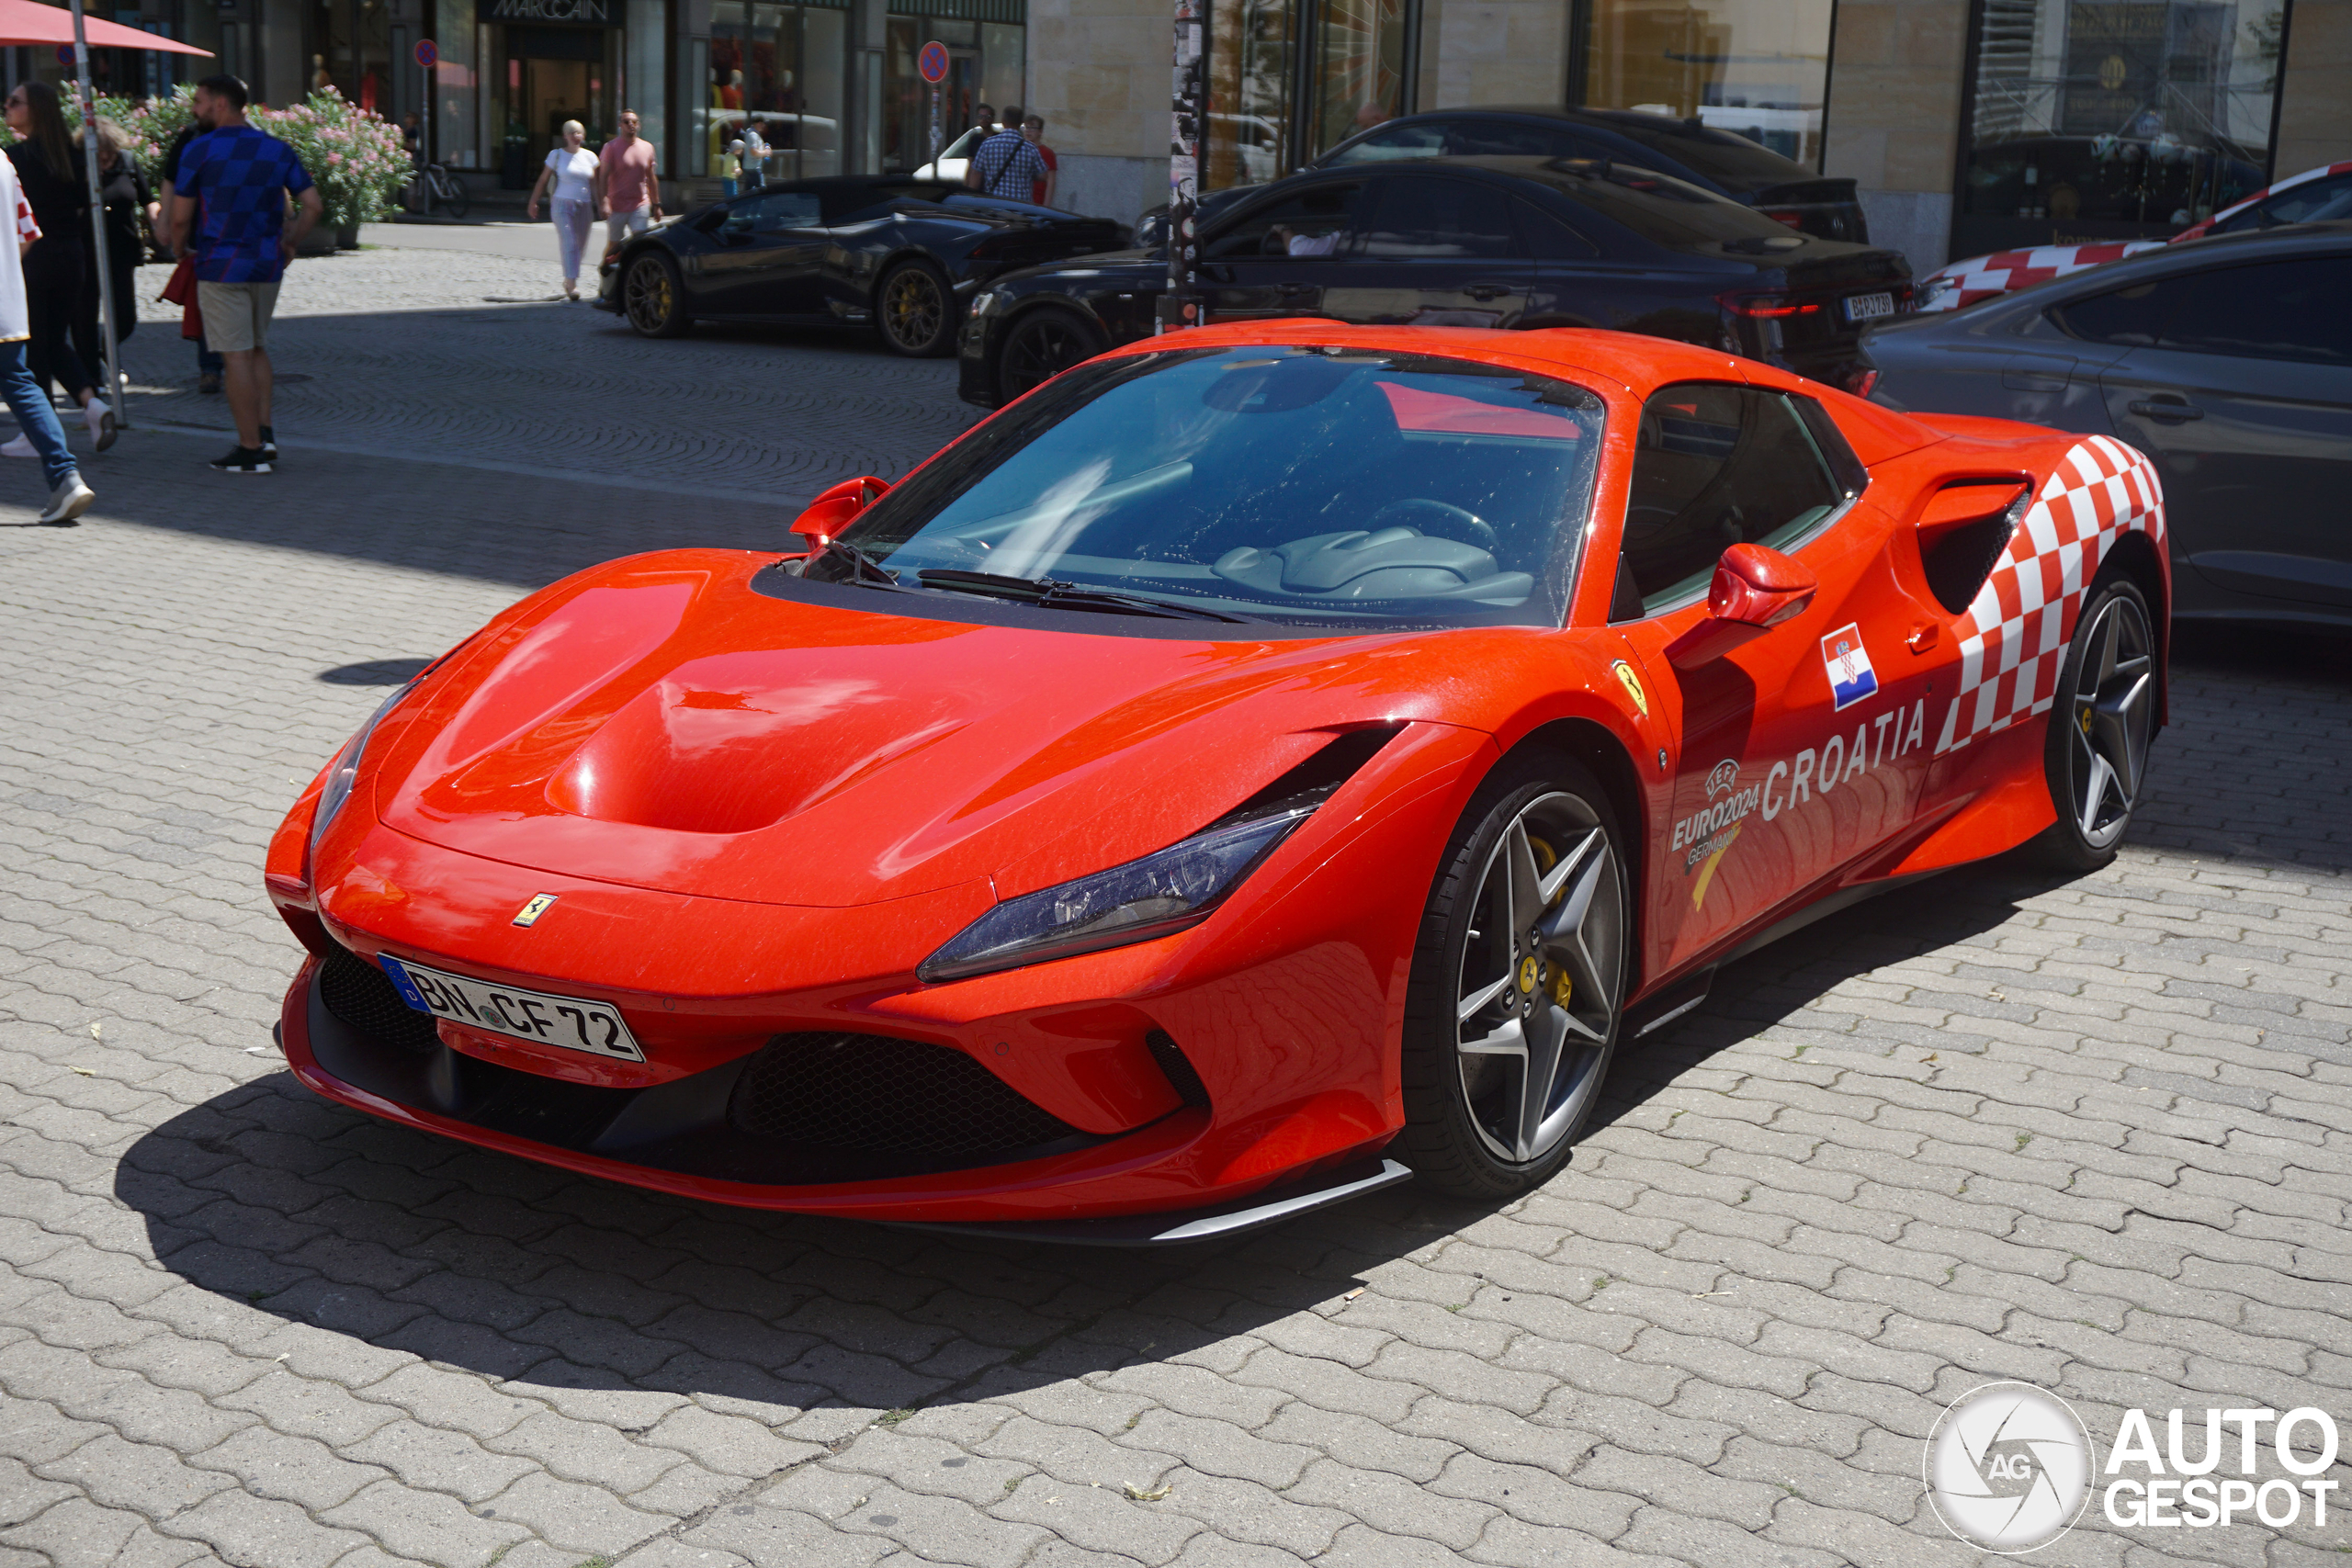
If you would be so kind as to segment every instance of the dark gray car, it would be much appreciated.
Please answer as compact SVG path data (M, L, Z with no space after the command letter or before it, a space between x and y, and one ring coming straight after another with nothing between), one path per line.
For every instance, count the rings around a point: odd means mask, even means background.
M2352 222L2302 224L2190 241L2097 267L1949 314L1901 318L1873 327L1860 351L1877 378L1868 395L1889 408L2002 417L2123 439L2153 458L2164 485L2177 615L2352 624Z

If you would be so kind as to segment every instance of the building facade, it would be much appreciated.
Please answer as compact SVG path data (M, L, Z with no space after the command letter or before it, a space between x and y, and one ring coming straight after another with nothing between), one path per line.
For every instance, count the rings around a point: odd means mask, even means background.
M612 136L622 108L636 111L666 179L711 190L728 142L756 123L772 150L768 178L912 169L930 159L933 89L917 71L922 45L937 39L948 50L949 72L936 90L941 125L951 139L984 103L998 108L1022 101L1028 56L1023 0L91 0L88 13L196 44L218 60L116 49L94 51L93 75L104 91L149 96L221 69L245 79L257 101L282 106L326 85L397 121L416 114L425 126L428 153L481 186L527 188L567 119L582 121L593 147ZM61 82L71 69L44 50L0 50L0 75Z
M1504 104L1571 104L1673 114L1748 136L1827 175L1856 179L1875 240L1901 248L1922 271L1957 255L2022 244L2166 235L2277 177L2352 156L2352 0L1211 0L1210 139L1201 177L1210 188L1274 178L1380 117L1418 109ZM1166 199L1170 6L1160 0L1030 0L1030 96L1062 157L1062 202L1124 218Z

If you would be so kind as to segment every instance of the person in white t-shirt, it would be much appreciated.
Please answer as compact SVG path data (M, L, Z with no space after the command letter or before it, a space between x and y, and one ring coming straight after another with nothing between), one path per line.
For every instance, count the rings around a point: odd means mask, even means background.
M40 523L64 524L81 515L95 501L94 491L83 481L50 398L30 375L26 357L31 329L21 255L42 233L19 186L13 163L0 158L0 219L13 218L15 243L0 243L0 396L16 416L25 436L40 460L51 493Z
M579 299L577 282L587 237L594 220L594 181L599 166L597 157L584 149L584 127L577 120L566 120L561 127L561 145L548 152L526 207L526 217L535 221L542 191L548 193L551 218L559 238L564 294L568 302Z

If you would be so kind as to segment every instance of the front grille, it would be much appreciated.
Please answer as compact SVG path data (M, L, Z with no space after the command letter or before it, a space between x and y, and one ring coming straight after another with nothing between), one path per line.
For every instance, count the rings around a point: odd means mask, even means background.
M843 1033L793 1033L776 1036L749 1062L730 1099L728 1116L734 1128L753 1137L813 1147L897 1154L960 1156L1004 1155L1081 1134L1034 1103L960 1050L889 1037Z
M1147 1034L1146 1043L1156 1063L1185 1106L1205 1108L1210 1102L1206 1089L1196 1070L1171 1036L1162 1031L1153 1030Z
M334 1017L369 1038L419 1055L431 1053L438 1045L435 1020L404 1003L388 977L376 964L340 947L323 964L319 977L320 998Z

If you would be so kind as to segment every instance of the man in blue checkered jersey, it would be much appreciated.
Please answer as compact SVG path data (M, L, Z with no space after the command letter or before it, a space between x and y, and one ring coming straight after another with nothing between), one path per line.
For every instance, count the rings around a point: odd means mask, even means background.
M982 142L974 152L967 165L966 184L999 198L1032 204L1035 190L1046 180L1050 172L1035 144L1027 140L1021 131L1022 117L1018 108L1007 110L1005 129Z
M209 466L228 472L268 474L278 456L272 425L273 373L266 344L286 264L320 217L323 207L314 184L289 145L247 123L247 91L239 78L224 74L205 78L195 88L193 107L198 122L208 129L182 151L175 185L172 229L175 254L195 254L198 304L207 342L224 360L226 391L238 433L238 446ZM290 225L286 215L289 196L300 204Z

